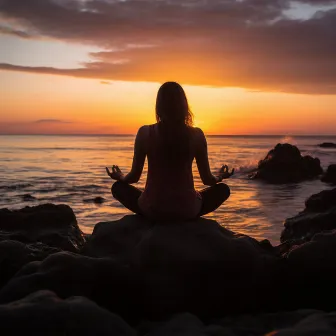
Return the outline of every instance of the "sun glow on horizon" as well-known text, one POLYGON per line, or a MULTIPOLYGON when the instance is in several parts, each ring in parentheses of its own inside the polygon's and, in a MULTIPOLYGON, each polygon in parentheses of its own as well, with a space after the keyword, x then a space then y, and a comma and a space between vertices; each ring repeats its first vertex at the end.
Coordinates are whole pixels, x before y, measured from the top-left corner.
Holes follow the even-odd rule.
MULTIPOLYGON (((0 121, 0 134, 135 134, 138 128, 144 124, 155 123, 155 101, 159 83, 112 82, 102 83, 98 80, 46 75, 11 73, 0 73, 5 78, 6 86, 1 80, 2 103, 0 121)), ((194 126, 202 128, 206 134, 233 134, 332 134, 336 132, 336 120, 334 108, 336 104, 336 96, 321 96, 252 91, 238 88, 217 88, 183 85, 195 118, 194 126)))

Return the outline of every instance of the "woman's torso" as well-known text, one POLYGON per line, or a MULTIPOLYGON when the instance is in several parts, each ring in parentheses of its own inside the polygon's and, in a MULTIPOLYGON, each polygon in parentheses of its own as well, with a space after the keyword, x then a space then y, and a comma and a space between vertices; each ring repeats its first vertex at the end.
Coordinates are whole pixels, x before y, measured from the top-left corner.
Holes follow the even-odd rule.
POLYGON ((200 194, 195 190, 194 186, 192 170, 192 163, 195 156, 195 142, 193 136, 193 128, 189 127, 178 131, 174 130, 168 131, 160 127, 158 123, 147 127, 146 137, 145 141, 148 160, 148 172, 145 190, 139 200, 139 206, 146 216, 159 219, 188 219, 195 218, 200 211, 201 205, 201 201, 200 194))

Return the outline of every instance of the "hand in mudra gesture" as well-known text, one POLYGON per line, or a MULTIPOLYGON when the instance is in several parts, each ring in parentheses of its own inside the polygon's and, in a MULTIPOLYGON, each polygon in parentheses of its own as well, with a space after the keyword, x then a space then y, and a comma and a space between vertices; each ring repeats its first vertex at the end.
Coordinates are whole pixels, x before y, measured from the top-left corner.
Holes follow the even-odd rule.
POLYGON ((221 180, 229 178, 233 175, 234 175, 234 173, 235 169, 232 169, 230 173, 229 171, 229 167, 227 165, 223 165, 219 171, 218 175, 221 180))
POLYGON ((114 180, 120 181, 124 175, 123 174, 118 166, 114 165, 112 167, 112 173, 106 166, 106 171, 109 176, 114 180))

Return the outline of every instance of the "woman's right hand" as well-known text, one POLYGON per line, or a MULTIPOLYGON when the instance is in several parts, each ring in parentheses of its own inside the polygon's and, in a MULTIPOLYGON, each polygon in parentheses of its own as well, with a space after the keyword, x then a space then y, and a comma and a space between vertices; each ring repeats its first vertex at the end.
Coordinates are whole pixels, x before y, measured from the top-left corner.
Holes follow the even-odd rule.
POLYGON ((229 167, 227 165, 223 165, 219 171, 218 176, 221 180, 229 178, 233 175, 234 175, 235 169, 233 168, 230 173, 229 171, 229 167))
POLYGON ((106 166, 106 171, 109 176, 114 180, 118 181, 122 180, 122 179, 124 176, 119 167, 115 165, 113 165, 112 168, 112 173, 106 166))

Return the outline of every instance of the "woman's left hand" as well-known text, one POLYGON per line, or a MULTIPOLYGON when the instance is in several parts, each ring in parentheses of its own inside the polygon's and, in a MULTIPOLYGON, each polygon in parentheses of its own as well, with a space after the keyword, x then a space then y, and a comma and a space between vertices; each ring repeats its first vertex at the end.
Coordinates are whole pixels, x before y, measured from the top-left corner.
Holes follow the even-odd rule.
POLYGON ((219 172, 219 176, 222 180, 225 179, 230 178, 234 173, 235 169, 231 169, 233 170, 230 172, 228 167, 227 165, 223 165, 219 172))
POLYGON ((118 181, 122 180, 123 176, 124 176, 119 167, 115 165, 113 165, 112 168, 112 173, 106 166, 106 171, 107 173, 110 177, 111 178, 117 181, 118 181))

